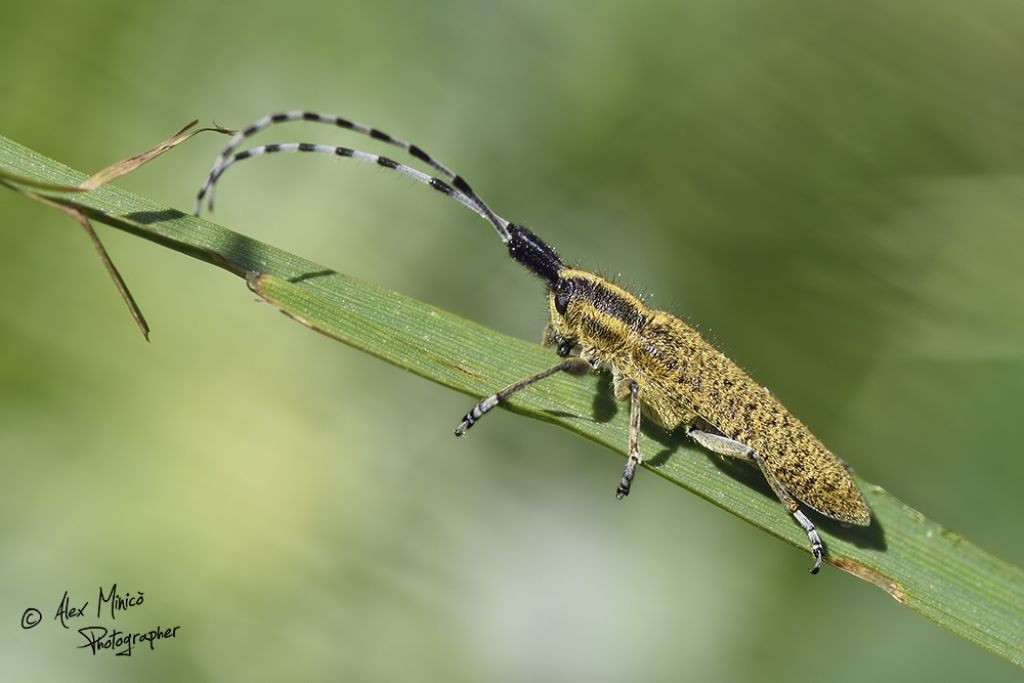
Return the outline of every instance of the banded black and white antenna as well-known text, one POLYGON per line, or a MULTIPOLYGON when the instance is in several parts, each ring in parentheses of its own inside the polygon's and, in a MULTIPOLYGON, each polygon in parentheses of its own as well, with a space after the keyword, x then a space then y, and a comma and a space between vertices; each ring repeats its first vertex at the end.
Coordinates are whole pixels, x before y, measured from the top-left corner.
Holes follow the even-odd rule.
POLYGON ((215 184, 231 165, 246 159, 273 153, 311 152, 353 158, 396 171, 452 198, 482 217, 492 225, 507 246, 511 241, 510 222, 495 213, 475 192, 463 178, 429 155, 418 146, 393 137, 380 130, 337 116, 298 110, 262 117, 235 135, 217 158, 210 172, 197 194, 193 213, 198 216, 201 212, 203 200, 207 198, 209 211, 213 212, 215 184), (426 164, 441 174, 448 182, 386 157, 346 147, 307 143, 292 143, 270 144, 237 151, 247 139, 273 125, 294 121, 318 122, 353 131, 402 149, 416 159, 426 164))

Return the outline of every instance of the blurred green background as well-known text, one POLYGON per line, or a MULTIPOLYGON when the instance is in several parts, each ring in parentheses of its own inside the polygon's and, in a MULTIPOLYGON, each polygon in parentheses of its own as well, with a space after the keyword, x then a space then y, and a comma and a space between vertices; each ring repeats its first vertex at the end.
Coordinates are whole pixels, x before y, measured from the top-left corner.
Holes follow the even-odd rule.
MULTIPOLYGON (((238 128, 266 113, 300 107, 342 114, 414 141, 465 175, 498 212, 533 227, 571 261, 616 276, 656 305, 685 316, 776 394, 866 478, 999 556, 1023 564, 1020 483, 1024 477, 1024 268, 1024 5, 1016 1, 782 2, 421 2, 155 3, 96 0, 5 4, 0 133, 87 172, 145 149, 194 117, 238 128)), ((450 431, 472 401, 286 322, 225 272, 102 226, 99 232, 153 325, 153 343, 143 343, 83 234, 66 216, 1 191, 0 299, 0 658, 6 680, 464 680, 468 681, 1019 680, 1020 670, 929 623, 867 584, 830 568, 812 580, 803 554, 646 472, 625 505, 613 500, 622 458, 560 430, 503 412, 463 442, 450 431), (125 660, 78 650, 79 636, 51 621, 64 590, 80 603, 115 581, 123 591, 145 591, 145 604, 117 619, 126 631, 180 624, 179 637, 125 660), (44 616, 37 629, 21 630, 20 614, 34 605, 44 616)), ((240 166, 225 178, 214 220, 234 229, 523 338, 538 339, 546 313, 540 285, 506 257, 487 225, 439 195, 386 171, 339 159, 283 156, 240 166)), ((206 133, 118 184, 185 211, 224 139, 206 133)), ((309 140, 383 150, 342 131, 296 124, 264 135, 263 142, 309 140)))

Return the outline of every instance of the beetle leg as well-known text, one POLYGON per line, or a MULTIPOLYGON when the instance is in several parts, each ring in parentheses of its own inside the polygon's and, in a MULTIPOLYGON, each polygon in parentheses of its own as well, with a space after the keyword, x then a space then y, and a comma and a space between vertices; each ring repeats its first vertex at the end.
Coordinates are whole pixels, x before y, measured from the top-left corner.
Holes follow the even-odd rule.
POLYGON ((591 364, 577 356, 563 361, 548 369, 513 384, 506 388, 479 401, 463 418, 455 430, 455 436, 462 436, 470 428, 485 414, 507 400, 515 394, 550 376, 560 372, 581 375, 591 370, 591 364))
POLYGON ((823 559, 823 544, 812 522, 800 508, 795 498, 785 489, 767 466, 763 458, 753 449, 738 441, 713 433, 692 429, 687 433, 702 446, 715 453, 726 456, 750 460, 756 462, 778 499, 784 504, 791 515, 808 536, 812 554, 815 562, 811 570, 812 575, 818 573, 823 559))
POLYGON ((628 457, 623 476, 617 488, 616 497, 620 500, 629 494, 636 467, 642 463, 642 459, 639 448, 640 414, 640 403, 638 395, 638 383, 631 379, 628 383, 628 394, 630 398, 630 421, 628 457))
POLYGON ((720 455, 747 460, 755 460, 755 454, 754 450, 742 443, 718 434, 695 429, 688 430, 688 435, 708 450, 720 455))

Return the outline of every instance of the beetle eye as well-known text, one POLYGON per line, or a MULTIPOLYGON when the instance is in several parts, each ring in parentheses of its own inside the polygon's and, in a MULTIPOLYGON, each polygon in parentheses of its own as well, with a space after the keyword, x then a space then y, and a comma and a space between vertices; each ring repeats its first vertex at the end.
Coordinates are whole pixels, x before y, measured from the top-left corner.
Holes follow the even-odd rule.
POLYGON ((555 299, 554 303, 556 311, 563 316, 566 314, 567 309, 573 290, 573 286, 571 281, 563 280, 559 280, 555 287, 555 299))

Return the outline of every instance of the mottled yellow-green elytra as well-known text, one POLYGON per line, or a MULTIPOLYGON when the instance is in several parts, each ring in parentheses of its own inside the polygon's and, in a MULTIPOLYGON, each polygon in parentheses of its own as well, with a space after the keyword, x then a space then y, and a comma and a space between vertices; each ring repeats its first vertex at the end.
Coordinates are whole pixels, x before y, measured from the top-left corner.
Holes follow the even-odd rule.
POLYGON ((641 413, 669 430, 680 428, 701 445, 718 454, 750 460, 758 466, 774 492, 809 538, 816 574, 823 559, 823 547, 815 527, 800 508, 800 502, 822 514, 848 524, 870 525, 870 513, 845 464, 764 388, 701 337, 695 330, 669 313, 648 309, 637 297, 595 274, 566 266, 551 247, 524 226, 513 224, 496 214, 464 180, 419 147, 343 117, 299 110, 264 116, 234 136, 218 158, 197 196, 195 210, 197 216, 207 193, 212 210, 214 185, 230 165, 245 159, 278 152, 311 152, 351 158, 394 170, 449 196, 487 220, 499 234, 511 257, 547 283, 550 318, 543 340, 566 359, 479 401, 454 430, 460 436, 486 413, 514 394, 558 372, 579 373, 605 366, 611 369, 617 399, 630 399, 629 456, 617 493, 619 499, 629 494, 636 468, 642 461, 639 445, 641 413), (272 125, 294 121, 317 122, 363 134, 403 150, 444 177, 436 177, 383 156, 344 147, 306 143, 271 144, 236 152, 245 140, 272 125))

